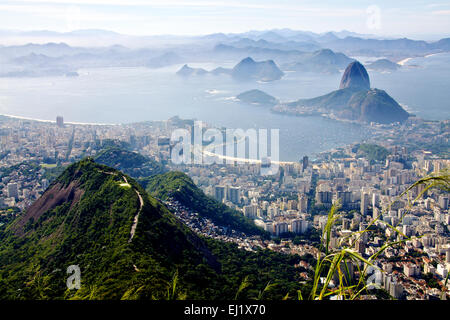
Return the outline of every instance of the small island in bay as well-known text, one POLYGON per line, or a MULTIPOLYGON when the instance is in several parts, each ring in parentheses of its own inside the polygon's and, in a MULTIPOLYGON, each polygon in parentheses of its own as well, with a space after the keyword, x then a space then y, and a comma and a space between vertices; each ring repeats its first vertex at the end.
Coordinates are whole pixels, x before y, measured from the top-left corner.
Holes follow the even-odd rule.
POLYGON ((242 93, 237 96, 236 98, 243 102, 250 104, 260 105, 263 106, 273 106, 279 103, 278 99, 268 94, 263 91, 256 89, 252 90, 250 90, 242 93))

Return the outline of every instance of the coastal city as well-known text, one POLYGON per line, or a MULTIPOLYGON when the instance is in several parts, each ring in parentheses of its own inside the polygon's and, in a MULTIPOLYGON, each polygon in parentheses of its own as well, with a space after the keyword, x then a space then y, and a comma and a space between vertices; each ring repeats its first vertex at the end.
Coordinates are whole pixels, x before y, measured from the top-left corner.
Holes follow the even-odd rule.
POLYGON ((146 314, 162 314, 171 319, 278 319, 289 315, 302 316, 310 306, 312 314, 331 317, 389 310, 397 311, 400 317, 418 314, 413 307, 444 311, 450 292, 450 1, 330 1, 260 0, 218 1, 104 0, 82 1, 60 0, 4 0, 0 5, 0 303, 3 311, 10 304, 15 315, 19 304, 33 304, 19 310, 35 313, 62 302, 98 308, 104 318, 104 301, 108 301, 108 311, 128 317, 140 306, 146 314))
MULTIPOLYGON (((388 241, 400 241, 399 245, 389 247, 380 254, 375 263, 380 272, 377 280, 384 292, 396 299, 439 299, 444 286, 450 287, 447 277, 450 266, 449 196, 439 189, 425 190, 425 184, 408 189, 417 180, 428 175, 441 173, 449 167, 448 145, 450 121, 433 122, 414 119, 403 125, 367 125, 374 137, 363 144, 353 144, 318 154, 314 160, 305 155, 297 162, 281 163, 277 174, 270 176, 260 175, 260 165, 244 163, 201 165, 175 165, 170 162, 171 132, 178 128, 192 128, 192 121, 174 117, 166 121, 145 122, 126 125, 77 124, 65 123, 62 117, 46 122, 1 116, 0 123, 1 148, 0 153, 1 225, 28 208, 46 189, 66 165, 88 156, 93 157, 109 142, 121 143, 136 152, 166 165, 171 169, 185 172, 205 194, 238 211, 270 234, 272 239, 262 239, 257 236, 248 237, 244 234, 218 226, 181 205, 176 200, 166 201, 166 205, 192 230, 205 236, 236 243, 240 248, 251 251, 264 248, 288 254, 309 255, 315 258, 319 253, 318 244, 330 210, 334 204, 339 206, 339 215, 329 239, 330 247, 337 249, 344 245, 349 245, 365 258, 372 256, 388 241)), ((302 267, 311 270, 315 267, 301 260, 302 267)), ((351 275, 357 277, 357 267, 353 266, 351 275)), ((307 281, 310 275, 303 273, 302 277, 307 281)))

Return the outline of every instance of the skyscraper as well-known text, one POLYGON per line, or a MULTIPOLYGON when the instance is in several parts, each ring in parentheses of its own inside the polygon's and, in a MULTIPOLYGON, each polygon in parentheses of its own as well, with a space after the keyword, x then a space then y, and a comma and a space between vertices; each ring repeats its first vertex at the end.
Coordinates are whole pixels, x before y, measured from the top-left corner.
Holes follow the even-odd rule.
POLYGON ((223 186, 215 186, 214 191, 214 198, 219 201, 222 202, 222 201, 225 197, 225 187, 223 186))
POLYGON ((439 205, 441 209, 446 210, 448 209, 449 205, 449 198, 444 196, 440 196, 439 199, 439 205))
POLYGON ((8 192, 8 196, 13 198, 18 199, 18 188, 17 183, 9 183, 7 187, 8 192))
POLYGON ((285 222, 275 222, 273 225, 275 235, 278 236, 280 235, 288 232, 288 224, 285 222))
POLYGON ((237 187, 227 186, 226 190, 226 194, 227 200, 228 200, 235 204, 238 204, 240 199, 240 187, 237 187))
POLYGON ((360 206, 361 211, 360 211, 362 215, 367 215, 368 211, 369 201, 369 194, 368 194, 364 192, 361 195, 361 208, 360 206))
POLYGON ((377 219, 381 214, 380 209, 377 207, 373 207, 373 211, 372 216, 373 219, 377 219))
POLYGON ((250 219, 254 219, 257 217, 258 207, 259 206, 253 205, 246 205, 248 206, 244 206, 243 209, 244 216, 250 219))
POLYGON ((380 200, 380 194, 376 193, 373 193, 372 198, 372 207, 374 208, 379 206, 380 200))
POLYGON ((308 199, 306 195, 304 194, 299 194, 298 197, 298 205, 297 207, 298 211, 302 213, 306 213, 308 208, 308 199))
POLYGON ((56 123, 58 127, 64 127, 64 121, 62 116, 57 116, 56 119, 56 123))
POLYGON ((365 245, 364 240, 363 242, 360 238, 360 240, 357 240, 355 244, 355 249, 359 254, 363 255, 365 252, 365 245))
POLYGON ((338 191, 337 194, 337 198, 341 200, 341 204, 344 206, 347 206, 351 201, 351 199, 352 193, 348 191, 338 191))
POLYGON ((328 191, 318 191, 320 192, 316 192, 316 202, 319 204, 331 204, 332 202, 332 192, 328 191))
POLYGON ((302 171, 303 171, 307 168, 309 163, 309 159, 308 156, 304 156, 302 160, 302 166, 303 164, 302 171))

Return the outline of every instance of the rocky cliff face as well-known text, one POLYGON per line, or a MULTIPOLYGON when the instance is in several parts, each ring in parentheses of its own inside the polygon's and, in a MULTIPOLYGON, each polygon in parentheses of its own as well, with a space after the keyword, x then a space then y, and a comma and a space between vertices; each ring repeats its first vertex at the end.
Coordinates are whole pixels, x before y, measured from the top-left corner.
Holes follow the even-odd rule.
POLYGON ((352 88, 357 88, 363 90, 370 90, 370 81, 369 76, 365 68, 362 64, 356 61, 349 64, 346 69, 341 80, 339 89, 352 88))

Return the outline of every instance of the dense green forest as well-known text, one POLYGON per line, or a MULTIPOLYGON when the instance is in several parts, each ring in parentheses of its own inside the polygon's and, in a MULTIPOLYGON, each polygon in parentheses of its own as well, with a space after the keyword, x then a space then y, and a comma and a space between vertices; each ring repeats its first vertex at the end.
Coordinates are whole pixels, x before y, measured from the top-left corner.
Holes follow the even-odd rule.
POLYGON ((381 161, 381 162, 385 161, 387 157, 390 153, 387 149, 381 146, 374 144, 360 144, 358 150, 358 154, 366 158, 372 163, 376 161, 381 161))
POLYGON ((165 200, 172 198, 178 201, 183 205, 202 216, 211 219, 215 224, 238 230, 250 235, 266 235, 263 230, 255 226, 253 222, 245 217, 240 213, 233 209, 204 194, 194 183, 189 176, 181 172, 169 172, 164 174, 155 176, 148 180, 146 190, 152 195, 160 199, 165 200))
POLYGON ((95 157, 95 162, 112 167, 125 173, 134 178, 143 178, 166 172, 168 170, 163 165, 156 161, 140 154, 136 152, 129 151, 123 148, 113 146, 102 149, 95 157))
POLYGON ((303 270, 294 266, 301 258, 264 250, 249 252, 238 249, 235 245, 199 237, 178 220, 164 205, 150 195, 132 178, 112 168, 95 163, 92 159, 86 159, 68 167, 50 186, 40 199, 0 231, 0 299, 169 299, 179 298, 198 299, 233 299, 246 276, 250 286, 241 292, 239 298, 254 298, 259 296, 269 282, 278 284, 263 295, 265 299, 280 299, 289 293, 292 298, 300 287, 298 275, 303 270), (81 288, 70 290, 66 288, 67 268, 71 265, 79 265, 81 272, 81 288), (130 236, 134 218, 138 213, 138 221, 134 236, 130 236))

